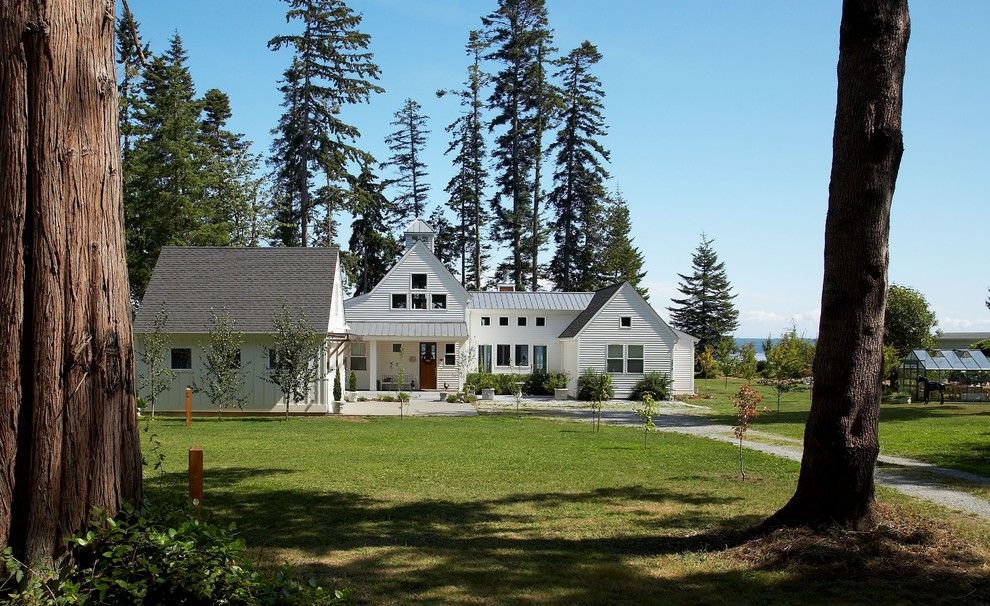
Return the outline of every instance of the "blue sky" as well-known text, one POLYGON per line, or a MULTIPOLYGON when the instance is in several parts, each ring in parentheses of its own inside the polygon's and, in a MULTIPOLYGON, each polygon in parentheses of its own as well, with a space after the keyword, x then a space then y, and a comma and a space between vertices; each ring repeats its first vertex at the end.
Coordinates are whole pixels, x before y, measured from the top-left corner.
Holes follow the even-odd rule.
MULTIPOLYGON (((702 231, 713 237, 738 294, 741 337, 778 333, 793 320, 808 337, 816 334, 821 285, 823 232, 831 154, 840 1, 761 0, 757 2, 592 0, 547 0, 557 46, 564 52, 589 39, 603 52, 599 73, 605 87, 613 181, 630 201, 635 241, 644 253, 651 300, 663 316, 676 289, 676 272, 686 272, 702 231)), ((983 0, 913 0, 903 123, 906 147, 891 216, 890 280, 922 290, 937 313, 943 331, 990 330, 990 313, 983 304, 990 281, 986 242, 990 216, 990 77, 990 39, 984 27, 990 20, 990 3, 983 0)), ((431 119, 432 134, 427 155, 435 205, 451 173, 443 127, 457 115, 453 99, 436 99, 435 90, 457 86, 465 77, 467 33, 496 5, 495 0, 350 0, 350 7, 363 14, 386 92, 367 105, 346 109, 346 117, 362 130, 362 145, 382 160, 387 156, 383 140, 394 112, 408 96, 420 102, 431 119)), ((280 110, 276 85, 289 55, 267 51, 266 40, 285 30, 285 5, 274 0, 130 0, 146 41, 161 50, 174 30, 184 38, 198 91, 216 86, 230 94, 234 114, 231 126, 255 142, 257 152, 266 151, 280 110)))

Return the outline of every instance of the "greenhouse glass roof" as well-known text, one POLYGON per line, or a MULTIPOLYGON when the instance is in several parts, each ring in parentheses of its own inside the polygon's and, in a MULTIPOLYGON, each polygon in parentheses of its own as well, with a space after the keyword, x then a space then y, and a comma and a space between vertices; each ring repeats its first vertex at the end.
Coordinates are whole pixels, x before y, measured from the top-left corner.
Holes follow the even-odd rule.
POLYGON ((982 351, 970 349, 938 350, 928 351, 920 349, 915 349, 904 359, 903 363, 921 367, 927 370, 976 371, 990 371, 990 362, 982 351))

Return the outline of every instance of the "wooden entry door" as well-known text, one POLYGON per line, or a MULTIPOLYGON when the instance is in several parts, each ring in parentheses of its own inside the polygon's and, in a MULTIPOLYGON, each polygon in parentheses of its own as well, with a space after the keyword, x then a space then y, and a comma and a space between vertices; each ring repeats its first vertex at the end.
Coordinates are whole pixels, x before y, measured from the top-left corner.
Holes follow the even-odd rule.
POLYGON ((420 389, 424 390, 431 389, 436 389, 437 383, 437 343, 433 342, 431 343, 421 342, 420 347, 419 363, 420 389))

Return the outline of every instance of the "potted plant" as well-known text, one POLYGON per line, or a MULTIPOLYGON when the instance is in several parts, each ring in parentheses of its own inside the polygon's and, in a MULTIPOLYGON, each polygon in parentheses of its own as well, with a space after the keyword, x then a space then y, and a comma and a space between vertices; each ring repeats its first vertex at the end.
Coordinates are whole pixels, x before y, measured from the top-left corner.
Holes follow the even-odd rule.
POLYGON ((335 369, 334 372, 333 395, 333 414, 340 414, 342 397, 342 388, 340 374, 339 370, 335 369))

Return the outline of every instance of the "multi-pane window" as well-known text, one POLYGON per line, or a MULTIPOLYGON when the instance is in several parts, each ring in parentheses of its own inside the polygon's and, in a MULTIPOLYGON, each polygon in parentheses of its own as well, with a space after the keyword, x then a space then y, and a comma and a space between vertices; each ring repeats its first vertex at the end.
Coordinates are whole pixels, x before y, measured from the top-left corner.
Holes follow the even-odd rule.
POLYGON ((405 309, 408 307, 407 296, 405 293, 393 293, 391 296, 391 309, 405 309))
POLYGON ((620 328, 631 328, 632 319, 631 316, 620 316, 620 328))
POLYGON ((479 364, 478 371, 484 373, 488 373, 492 372, 492 347, 489 343, 488 345, 479 345, 478 350, 478 356, 479 364))
POLYGON ((536 317, 535 319, 535 323, 537 327, 541 327, 545 326, 546 322, 546 318, 544 317, 536 317))
POLYGON ((188 370, 192 368, 192 361, 191 348, 172 348, 170 353, 171 361, 171 369, 176 370, 188 370))
POLYGON ((411 289, 418 290, 425 290, 427 287, 427 274, 423 273, 413 273, 410 277, 410 283, 411 289))
POLYGON ((447 308, 447 294, 431 294, 431 305, 432 309, 438 310, 442 310, 447 308))
POLYGON ((415 293, 411 295, 411 308, 414 309, 424 310, 427 309, 427 295, 424 293, 415 293))
POLYGON ((517 344, 515 347, 515 363, 517 367, 529 367, 529 344, 517 344))
POLYGON ((499 326, 508 326, 509 324, 509 318, 507 317, 499 317, 499 326))
POLYGON ((351 344, 350 357, 350 369, 354 371, 367 371, 367 343, 356 342, 351 344))
POLYGON ((533 367, 534 371, 540 371, 545 372, 548 370, 547 359, 547 351, 548 349, 546 345, 533 345, 533 367))
POLYGON ((490 326, 491 322, 491 317, 487 316, 482 316, 480 320, 482 326, 490 326))
POLYGON ((622 373, 624 369, 623 347, 620 343, 619 345, 607 345, 606 371, 610 373, 622 373))
POLYGON ((444 358, 444 364, 448 366, 456 366, 456 347, 454 343, 445 343, 444 358))
POLYGON ((644 369, 644 349, 643 345, 626 345, 626 372, 634 374, 639 373, 643 373, 644 369))
POLYGON ((511 346, 507 344, 498 344, 496 347, 496 366, 511 366, 511 346))

